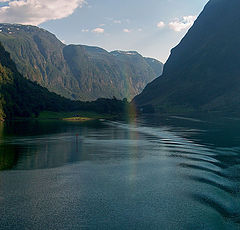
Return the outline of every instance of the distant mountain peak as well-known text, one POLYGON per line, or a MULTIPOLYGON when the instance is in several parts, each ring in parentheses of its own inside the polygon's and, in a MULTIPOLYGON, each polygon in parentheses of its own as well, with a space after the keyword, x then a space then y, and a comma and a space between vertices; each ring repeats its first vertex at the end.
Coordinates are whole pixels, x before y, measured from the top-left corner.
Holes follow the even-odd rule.
POLYGON ((26 25, 16 24, 4 23, 0 23, 0 27, 2 30, 15 32, 20 31, 30 31, 32 30, 37 31, 48 32, 48 31, 42 28, 36 27, 38 26, 26 25))
POLYGON ((126 51, 117 50, 110 52, 114 55, 140 55, 138 52, 134 51, 126 51))

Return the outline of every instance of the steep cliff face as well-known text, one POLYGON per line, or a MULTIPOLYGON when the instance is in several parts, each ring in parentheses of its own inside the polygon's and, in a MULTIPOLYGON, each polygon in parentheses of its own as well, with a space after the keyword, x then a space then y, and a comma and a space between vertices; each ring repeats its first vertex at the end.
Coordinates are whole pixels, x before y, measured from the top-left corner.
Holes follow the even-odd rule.
POLYGON ((147 86, 141 94, 134 99, 138 107, 153 107, 157 110, 162 111, 183 111, 192 110, 215 111, 233 111, 240 110, 240 37, 240 13, 239 15, 240 4, 240 0, 210 0, 192 27, 177 47, 173 49, 169 58, 164 67, 163 75, 155 80, 147 86))
POLYGON ((122 52, 121 60, 119 60, 118 55, 114 55, 100 48, 77 45, 66 46, 61 42, 52 34, 47 31, 37 27, 11 24, 0 24, 0 41, 9 53, 16 64, 19 71, 24 77, 32 81, 36 81, 42 86, 47 88, 51 91, 71 99, 90 100, 94 100, 100 97, 112 98, 114 96, 121 99, 125 97, 131 99, 142 91, 146 84, 150 82, 159 75, 158 68, 161 73, 162 63, 155 61, 156 65, 153 69, 142 56, 136 53, 135 57, 129 58, 131 52, 122 52))
MULTIPOLYGON (((74 78, 78 81, 79 87, 84 93, 85 100, 89 99, 93 100, 100 97, 110 98, 114 96, 118 98, 126 98, 130 99, 142 91, 145 86, 152 80, 157 77, 157 73, 153 70, 142 56, 136 52, 131 52, 115 51, 110 53, 103 49, 97 47, 93 47, 78 45, 70 45, 63 48, 64 57, 69 67, 74 78)), ((159 64, 159 69, 161 69, 161 64, 159 64)))

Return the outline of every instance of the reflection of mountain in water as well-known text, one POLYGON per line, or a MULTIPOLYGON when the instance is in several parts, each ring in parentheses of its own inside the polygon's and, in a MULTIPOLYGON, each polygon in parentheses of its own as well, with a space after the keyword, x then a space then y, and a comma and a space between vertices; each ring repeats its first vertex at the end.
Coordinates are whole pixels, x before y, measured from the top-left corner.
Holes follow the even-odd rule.
POLYGON ((140 120, 133 125, 129 123, 107 122, 73 123, 55 121, 47 122, 29 121, 31 122, 13 122, 0 126, 1 137, 0 170, 13 168, 20 169, 51 168, 58 167, 71 162, 107 160, 119 160, 134 157, 140 158, 153 151, 158 145, 162 148, 168 148, 170 152, 179 148, 179 146, 186 151, 190 150, 197 153, 202 149, 202 151, 214 153, 217 159, 225 164, 231 164, 233 161, 238 162, 234 155, 229 154, 228 150, 225 155, 224 149, 229 148, 236 152, 240 151, 238 142, 240 137, 238 133, 240 126, 240 121, 236 120, 206 117, 194 117, 190 118, 182 117, 155 117, 151 116, 140 120))

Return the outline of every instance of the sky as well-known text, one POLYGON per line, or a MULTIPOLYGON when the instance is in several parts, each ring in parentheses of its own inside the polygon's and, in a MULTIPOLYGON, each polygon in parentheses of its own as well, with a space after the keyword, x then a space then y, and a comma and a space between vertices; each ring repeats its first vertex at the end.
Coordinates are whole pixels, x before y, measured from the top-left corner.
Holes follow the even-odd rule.
POLYGON ((81 44, 85 45, 98 46, 110 51, 116 50, 137 51, 144 56, 148 57, 152 57, 164 62, 166 61, 172 48, 177 45, 192 25, 208 0, 0 0, 0 22, 9 23, 15 23, 35 25, 45 29, 53 33, 62 41, 66 44, 81 44))

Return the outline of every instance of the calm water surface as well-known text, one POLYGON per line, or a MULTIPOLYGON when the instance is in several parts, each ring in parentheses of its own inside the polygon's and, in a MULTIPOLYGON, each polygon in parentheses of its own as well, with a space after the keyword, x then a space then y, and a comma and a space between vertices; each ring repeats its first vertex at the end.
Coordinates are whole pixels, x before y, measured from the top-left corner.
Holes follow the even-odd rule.
POLYGON ((213 118, 159 117, 147 117, 127 122, 98 121, 86 123, 76 123, 55 121, 41 122, 15 122, 0 125, 0 229, 140 229, 168 229, 172 230, 203 229, 240 229, 240 120, 225 117, 220 119, 213 118))

